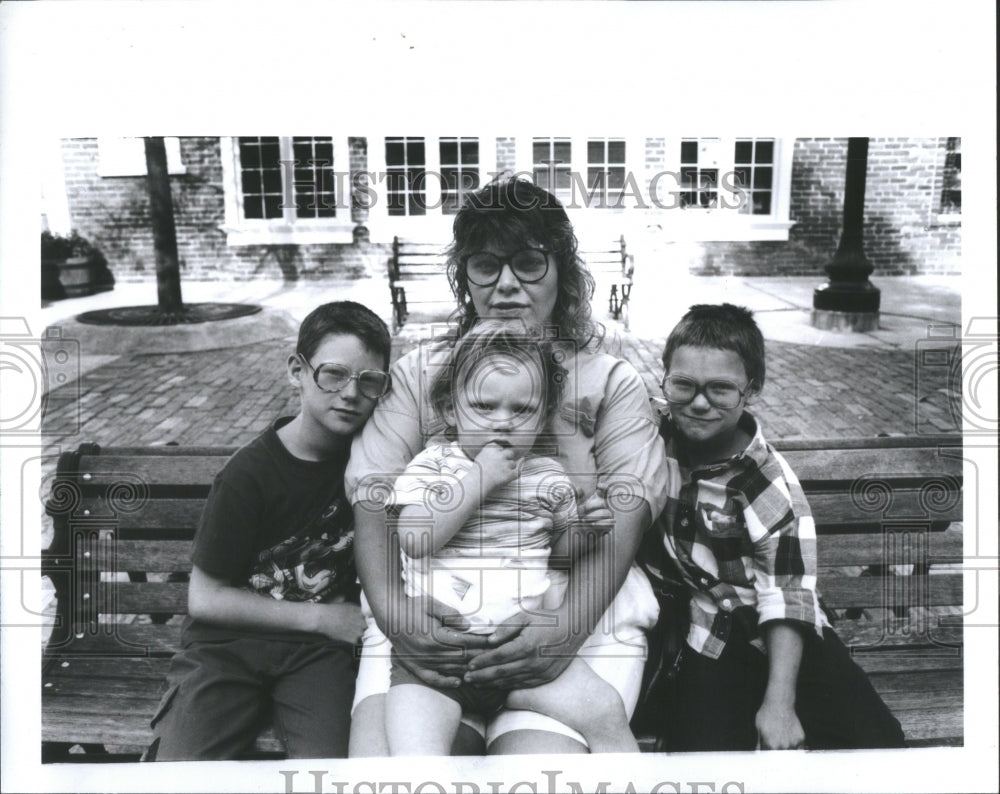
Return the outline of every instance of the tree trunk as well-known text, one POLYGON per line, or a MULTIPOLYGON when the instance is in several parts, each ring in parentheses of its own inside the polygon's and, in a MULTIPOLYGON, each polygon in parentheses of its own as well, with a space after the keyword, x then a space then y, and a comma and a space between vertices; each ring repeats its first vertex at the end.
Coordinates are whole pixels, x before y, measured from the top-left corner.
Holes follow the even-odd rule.
POLYGON ((161 312, 177 313, 183 309, 180 280, 179 263, 174 216, 164 141, 163 137, 145 137, 144 141, 147 172, 147 187, 150 198, 151 215, 156 265, 158 305, 161 312))

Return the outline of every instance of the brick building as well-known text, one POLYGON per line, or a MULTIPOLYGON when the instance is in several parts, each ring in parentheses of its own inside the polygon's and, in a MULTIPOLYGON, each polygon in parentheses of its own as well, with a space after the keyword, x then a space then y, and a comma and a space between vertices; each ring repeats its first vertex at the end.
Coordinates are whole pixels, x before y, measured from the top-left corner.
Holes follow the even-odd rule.
MULTIPOLYGON (((837 248, 842 220, 847 138, 674 138, 351 136, 309 137, 191 137, 166 139, 182 276, 191 279, 310 278, 331 275, 381 275, 393 235, 446 242, 461 187, 480 185, 502 170, 522 173, 551 189, 565 202, 581 239, 625 235, 639 266, 715 275, 820 275, 837 248)), ((961 227, 961 141, 957 138, 877 138, 870 140, 865 213, 865 250, 878 275, 960 273, 961 227)), ((43 182, 43 224, 54 231, 76 230, 102 248, 118 281, 154 279, 155 272, 142 140, 137 138, 62 139, 52 151, 43 182)))

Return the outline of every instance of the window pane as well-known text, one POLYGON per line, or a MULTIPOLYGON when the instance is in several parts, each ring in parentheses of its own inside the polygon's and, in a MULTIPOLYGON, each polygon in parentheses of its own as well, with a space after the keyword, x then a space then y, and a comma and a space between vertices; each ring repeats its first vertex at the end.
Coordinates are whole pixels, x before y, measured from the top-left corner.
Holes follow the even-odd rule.
POLYGON ((770 189, 772 186, 772 168, 768 167, 757 167, 754 172, 753 187, 756 189, 770 189))
POLYGON ((771 192, 765 192, 763 193, 754 193, 753 198, 753 214, 770 214, 771 210, 771 192))
POLYGON ((698 152, 697 141, 682 141, 681 146, 681 163, 696 163, 698 159, 698 152))
POLYGON ((462 164, 473 165, 479 166, 479 144, 477 139, 470 140, 466 139, 461 146, 462 164))
POLYGON ((386 153, 386 161, 387 165, 403 165, 405 162, 404 158, 403 145, 399 139, 387 138, 385 147, 386 153))
POLYGON ((755 162, 758 164, 773 164, 774 160, 774 145, 773 141, 757 141, 755 146, 756 150, 755 155, 755 162))
POLYGON ((263 182, 263 192, 281 194, 281 174, 279 170, 275 169, 270 169, 260 172, 263 182))
POLYGON ((533 151, 533 163, 539 163, 549 159, 550 149, 550 141, 541 141, 536 139, 533 143, 532 151, 533 151))
POLYGON ((571 163, 571 144, 567 141, 555 141, 553 144, 553 159, 561 163, 571 163))
POLYGON ((587 148, 587 153, 588 163, 601 163, 605 161, 605 143, 602 141, 588 141, 587 148))
POLYGON ((268 218, 278 218, 282 216, 281 204, 282 202, 282 197, 278 195, 266 195, 264 198, 265 216, 268 218))
POLYGON ((625 161, 625 141, 610 141, 608 144, 608 162, 623 164, 625 161))
POLYGON ((734 169, 734 185, 741 187, 750 187, 750 173, 751 169, 749 167, 741 166, 736 166, 734 169))
POLYGON ((736 164, 747 164, 752 162, 753 146, 752 141, 738 141, 735 143, 734 160, 736 164))
POLYGON ((621 167, 613 167, 608 169, 608 178, 607 180, 609 189, 621 190, 625 184, 625 169, 621 167))
POLYGON ((264 219, 263 208, 263 199, 259 196, 246 196, 244 199, 244 217, 248 219, 264 219))
POLYGON ((459 162, 458 157, 458 142, 453 138, 441 140, 439 145, 440 151, 440 160, 442 164, 456 164, 459 162))

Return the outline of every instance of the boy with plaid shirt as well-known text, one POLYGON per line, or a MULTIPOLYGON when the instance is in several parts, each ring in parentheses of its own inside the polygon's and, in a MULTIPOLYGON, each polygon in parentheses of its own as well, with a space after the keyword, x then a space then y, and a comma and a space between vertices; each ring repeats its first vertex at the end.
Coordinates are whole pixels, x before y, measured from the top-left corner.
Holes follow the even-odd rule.
POLYGON ((764 340, 749 310, 724 304, 693 306, 672 331, 665 345, 663 389, 668 412, 660 426, 669 461, 680 469, 680 497, 670 499, 656 526, 667 554, 646 560, 647 571, 656 576, 661 565, 680 577, 690 595, 690 624, 677 675, 676 707, 664 716, 666 750, 717 750, 899 747, 904 743, 900 727, 828 623, 816 593, 816 529, 799 482, 785 460, 764 439, 760 426, 744 406, 762 389, 765 373, 764 340))

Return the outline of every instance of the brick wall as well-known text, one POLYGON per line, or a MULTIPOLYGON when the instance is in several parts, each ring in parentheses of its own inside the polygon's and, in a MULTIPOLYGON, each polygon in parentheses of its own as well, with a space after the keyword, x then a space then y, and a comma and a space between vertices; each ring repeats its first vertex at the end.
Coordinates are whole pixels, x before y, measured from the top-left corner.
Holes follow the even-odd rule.
MULTIPOLYGON (((263 277, 293 280, 300 278, 360 277, 380 271, 389 247, 368 244, 364 233, 355 245, 274 245, 228 246, 224 230, 224 201, 219 138, 180 138, 181 158, 187 173, 170 177, 182 278, 214 280, 242 280, 263 277)), ((99 177, 97 139, 69 139, 61 141, 68 202, 72 227, 102 249, 118 282, 154 280, 155 261, 145 177, 99 177)), ((349 140, 351 173, 367 169, 367 156, 364 138, 353 138, 349 140)), ((368 218, 366 209, 352 205, 352 220, 360 224, 368 218)))
MULTIPOLYGON (((864 251, 875 269, 874 275, 905 275, 935 273, 958 274, 961 270, 961 226, 954 217, 940 216, 941 177, 946 151, 946 138, 872 139, 869 143, 865 201, 864 251)), ((789 217, 795 222, 787 242, 704 243, 686 260, 690 271, 702 275, 824 275, 823 269, 832 259, 838 245, 842 222, 846 163, 847 139, 796 139, 793 161, 789 217)))

